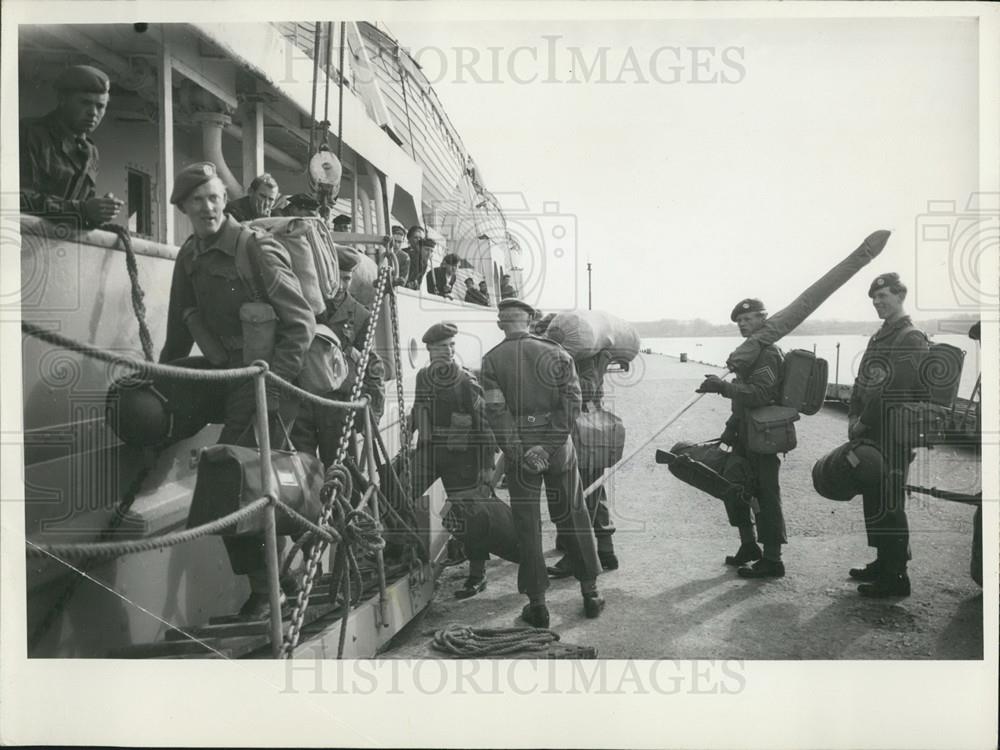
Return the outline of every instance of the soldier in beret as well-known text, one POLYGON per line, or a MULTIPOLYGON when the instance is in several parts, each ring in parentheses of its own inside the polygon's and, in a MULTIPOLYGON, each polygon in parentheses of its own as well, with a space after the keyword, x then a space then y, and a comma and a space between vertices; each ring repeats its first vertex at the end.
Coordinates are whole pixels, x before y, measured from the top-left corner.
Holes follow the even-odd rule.
POLYGON ((256 219, 269 217, 278 198, 279 186, 275 179, 268 173, 264 173, 254 178, 248 189, 247 195, 229 202, 226 206, 225 212, 240 222, 248 222, 256 219))
POLYGON ((407 280, 406 287, 415 290, 419 290, 421 281, 426 275, 433 251, 436 246, 436 241, 425 237, 425 230, 419 226, 412 226, 407 234, 408 246, 404 250, 409 257, 409 274, 407 280))
POLYGON ((352 225, 352 218, 345 214, 341 214, 333 219, 332 223, 333 231, 338 232, 350 232, 352 225))
POLYGON ((299 193, 289 197, 284 206, 283 215, 287 217, 317 217, 320 203, 313 197, 307 194, 299 193))
MULTIPOLYGON (((784 576, 785 571, 781 556, 781 546, 787 542, 785 524, 782 511, 779 478, 780 461, 777 455, 756 453, 747 447, 747 421, 750 410, 775 403, 780 399, 783 359, 780 349, 772 344, 762 347, 758 358, 744 371, 737 372, 733 382, 727 382, 715 375, 708 375, 696 391, 700 393, 717 393, 732 400, 732 414, 727 422, 721 441, 732 446, 735 453, 747 459, 756 478, 759 512, 756 516, 757 536, 750 508, 743 502, 726 502, 726 510, 730 525, 738 527, 741 544, 736 554, 725 557, 725 564, 738 567, 738 574, 745 578, 771 578, 784 576), (757 544, 758 536, 763 550, 757 544)), ((736 323, 742 336, 748 338, 763 326, 768 314, 761 300, 749 297, 738 303, 731 312, 731 320, 736 323)))
MULTIPOLYGON (((338 254, 340 274, 340 285, 332 301, 328 301, 326 314, 320 322, 326 325, 337 335, 348 366, 348 377, 336 391, 320 395, 334 400, 348 401, 354 384, 358 378, 362 378, 362 394, 369 397, 374 418, 377 422, 381 417, 384 406, 384 364, 373 346, 367 361, 362 360, 365 337, 371 312, 349 292, 359 255, 355 251, 347 250, 338 254)), ((312 453, 318 449, 321 460, 328 467, 335 459, 344 423, 345 412, 303 403, 291 435, 293 443, 297 449, 312 453)), ((363 430, 363 414, 357 413, 355 419, 355 429, 363 430)))
MULTIPOLYGON (((465 534, 456 530, 465 523, 464 505, 490 494, 489 484, 493 471, 494 443, 486 417, 483 390, 475 376, 455 361, 455 337, 459 331, 453 323, 443 322, 431 326, 422 337, 430 357, 429 364, 417 372, 411 419, 418 437, 414 465, 422 487, 416 487, 419 495, 437 478, 441 479, 452 507, 445 519, 445 526, 462 538, 465 534)), ((469 575, 462 588, 455 592, 456 598, 468 598, 486 589, 485 565, 489 558, 488 545, 474 542, 467 546, 470 562, 469 575)))
POLYGON ((910 584, 907 572, 909 553, 909 537, 904 486, 912 455, 908 446, 888 426, 885 408, 893 402, 928 400, 928 395, 919 378, 920 365, 929 348, 927 336, 915 327, 903 307, 908 290, 895 272, 876 276, 867 293, 883 326, 871 337, 860 363, 849 406, 849 439, 863 438, 875 441, 880 447, 883 457, 883 476, 880 488, 862 493, 868 545, 876 549, 876 559, 862 568, 853 568, 848 572, 851 577, 862 582, 858 588, 861 595, 878 598, 910 595, 910 584))
MULTIPOLYGON (((313 338, 316 320, 303 294, 286 250, 268 235, 255 233, 224 213, 227 192, 212 163, 203 162, 190 165, 177 174, 170 199, 189 219, 195 232, 183 243, 176 259, 170 294, 166 339, 159 361, 166 363, 188 355, 195 340, 193 330, 210 339, 210 348, 199 338, 199 348, 223 351, 223 367, 240 367, 259 357, 261 349, 273 352, 267 359, 271 372, 290 382, 295 382, 313 338), (240 309, 250 301, 267 302, 276 314, 273 342, 254 337, 252 328, 244 329, 240 309), (194 319, 201 321, 198 329, 189 323, 194 319)), ((239 613, 247 619, 266 619, 269 608, 263 535, 223 536, 234 574, 248 575, 251 594, 239 613)), ((254 380, 246 379, 226 384, 225 422, 219 442, 251 446, 256 443, 252 423, 257 412, 254 380)), ((268 383, 267 404, 272 449, 284 444, 284 427, 292 426, 299 404, 268 383)), ((295 584, 283 580, 286 591, 295 584)))
POLYGON ((22 121, 20 125, 20 210, 24 213, 37 215, 57 220, 78 222, 83 227, 92 228, 108 222, 115 218, 124 204, 110 193, 102 198, 96 197, 96 182, 98 174, 98 150, 90 137, 103 120, 109 100, 109 79, 102 71, 89 65, 70 66, 60 74, 54 85, 58 98, 56 108, 41 118, 22 121))
POLYGON ((488 420, 504 455, 512 510, 520 554, 517 589, 530 597, 521 618, 534 627, 549 627, 549 614, 544 595, 549 584, 542 550, 540 524, 540 495, 544 481, 550 516, 564 538, 575 575, 580 583, 586 617, 598 617, 604 606, 604 599, 598 595, 596 579, 601 570, 590 520, 584 500, 577 460, 571 433, 581 409, 581 388, 570 356, 558 343, 528 333, 533 307, 515 297, 499 303, 498 324, 506 338, 483 357, 482 374, 488 420))

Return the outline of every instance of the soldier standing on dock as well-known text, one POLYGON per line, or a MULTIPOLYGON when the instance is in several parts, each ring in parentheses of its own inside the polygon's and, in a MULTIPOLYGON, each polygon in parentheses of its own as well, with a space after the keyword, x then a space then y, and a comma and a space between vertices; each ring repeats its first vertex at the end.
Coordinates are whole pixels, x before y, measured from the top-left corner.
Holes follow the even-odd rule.
MULTIPOLYGON (((749 506, 741 502, 726 502, 728 521, 739 530, 741 545, 736 554, 725 558, 725 565, 739 566, 738 575, 747 578, 772 578, 784 576, 785 571, 781 556, 781 545, 788 543, 781 503, 779 476, 780 460, 776 454, 762 454, 749 450, 747 443, 747 420, 749 410, 775 403, 780 398, 783 358, 780 350, 772 344, 762 347, 757 359, 744 371, 737 372, 734 382, 726 382, 715 375, 709 375, 696 391, 702 393, 717 393, 732 400, 732 415, 727 421, 721 440, 732 447, 737 455, 744 456, 750 464, 756 480, 759 509, 756 519, 758 537, 764 548, 762 553, 754 534, 754 527, 749 506)), ((737 304, 731 313, 731 320, 737 324, 741 335, 746 339, 762 327, 767 317, 765 306, 759 299, 749 298, 737 304)))
POLYGON ((556 342, 529 334, 529 324, 534 310, 526 303, 513 297, 499 304, 498 323, 506 339, 485 354, 481 368, 488 419, 505 458, 512 511, 519 545, 518 591, 527 594, 530 602, 522 610, 521 618, 534 627, 549 627, 549 612, 544 599, 548 582, 541 540, 540 497, 544 480, 550 515, 565 540, 576 577, 580 582, 586 617, 598 617, 605 603, 597 592, 596 579, 601 570, 589 516, 584 501, 576 455, 570 433, 581 408, 580 386, 570 355, 556 342))
POLYGON ((910 582, 906 571, 909 554, 909 535, 904 486, 913 454, 908 446, 890 429, 886 419, 886 407, 894 402, 927 400, 927 396, 918 376, 921 362, 929 347, 927 336, 915 326, 902 307, 908 290, 895 272, 877 276, 867 292, 883 325, 870 339, 860 364, 849 407, 849 439, 866 438, 878 443, 883 457, 883 474, 880 486, 863 492, 863 503, 868 545, 876 549, 876 560, 863 567, 849 570, 850 577, 863 582, 857 588, 863 596, 878 598, 910 595, 910 582))

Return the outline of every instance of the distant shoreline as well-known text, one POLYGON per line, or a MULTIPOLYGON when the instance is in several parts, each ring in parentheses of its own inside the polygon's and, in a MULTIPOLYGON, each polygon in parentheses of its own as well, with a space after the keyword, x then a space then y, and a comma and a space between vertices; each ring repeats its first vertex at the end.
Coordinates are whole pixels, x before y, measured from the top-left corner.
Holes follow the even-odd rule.
MULTIPOLYGON (((683 338, 688 337, 728 337, 739 336, 739 332, 735 324, 726 324, 716 325, 702 319, 686 320, 668 320, 637 322, 631 323, 641 337, 683 338)), ((821 321, 806 321, 796 328, 793 333, 800 336, 819 335, 870 335, 881 325, 877 319, 866 321, 845 321, 839 320, 821 321)), ((930 334, 943 333, 966 335, 970 326, 980 318, 972 315, 943 319, 915 320, 914 325, 930 334)))

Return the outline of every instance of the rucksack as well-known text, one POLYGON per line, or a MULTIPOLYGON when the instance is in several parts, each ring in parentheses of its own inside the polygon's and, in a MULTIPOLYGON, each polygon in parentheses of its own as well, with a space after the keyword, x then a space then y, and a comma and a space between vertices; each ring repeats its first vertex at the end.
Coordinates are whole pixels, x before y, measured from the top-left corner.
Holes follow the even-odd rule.
POLYGON ((800 414, 811 415, 816 414, 822 407, 826 396, 828 377, 828 365, 827 361, 806 350, 796 349, 787 353, 784 359, 782 391, 780 405, 795 408, 800 414))
POLYGON ((328 300, 332 300, 339 287, 339 263, 330 231, 322 220, 302 217, 269 217, 252 221, 247 226, 253 230, 262 230, 284 247, 290 257, 293 272, 298 279, 303 295, 316 316, 324 314, 328 300))
MULTIPOLYGON (((946 343, 932 343, 927 336, 923 334, 929 345, 929 349, 919 365, 918 377, 922 386, 926 389, 929 403, 951 408, 954 404, 958 394, 964 362, 965 352, 957 347, 946 343)), ((893 349, 898 348, 905 336, 915 330, 920 331, 914 326, 906 326, 896 336, 893 341, 893 349)))

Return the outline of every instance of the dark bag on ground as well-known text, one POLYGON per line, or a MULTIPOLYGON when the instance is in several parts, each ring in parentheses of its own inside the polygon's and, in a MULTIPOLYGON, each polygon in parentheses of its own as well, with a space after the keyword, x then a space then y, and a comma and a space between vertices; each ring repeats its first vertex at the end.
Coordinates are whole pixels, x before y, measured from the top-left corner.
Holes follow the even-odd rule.
POLYGON ((625 429, 623 421, 613 413, 600 409, 593 409, 583 413, 577 418, 573 436, 580 468, 593 471, 606 469, 616 464, 622 458, 625 441, 625 429))
POLYGON ((799 418, 798 410, 794 407, 770 405, 748 411, 746 422, 746 443, 748 450, 762 454, 774 454, 788 452, 796 447, 797 441, 794 424, 799 418))
MULTIPOLYGON (((261 458, 258 448, 224 444, 217 444, 202 449, 199 458, 195 489, 188 518, 187 529, 202 525, 234 512, 266 495, 261 480, 261 458)), ((316 456, 291 450, 271 450, 272 470, 280 501, 311 521, 316 522, 322 511, 321 491, 324 479, 323 465, 316 456)), ((257 513, 217 533, 228 536, 264 533, 264 513, 257 513)), ((276 510, 276 525, 278 535, 298 535, 306 529, 280 510, 276 510)))
POLYGON ((510 507, 496 496, 483 492, 481 497, 465 497, 451 501, 451 506, 443 519, 443 527, 463 543, 467 552, 473 557, 478 551, 481 556, 490 554, 515 563, 520 563, 519 546, 510 507))
POLYGON ((719 439, 703 443, 693 444, 686 442, 679 442, 668 451, 657 450, 656 463, 666 463, 671 473, 680 480, 718 499, 748 502, 757 512, 755 482, 751 466, 746 459, 722 448, 719 439))

